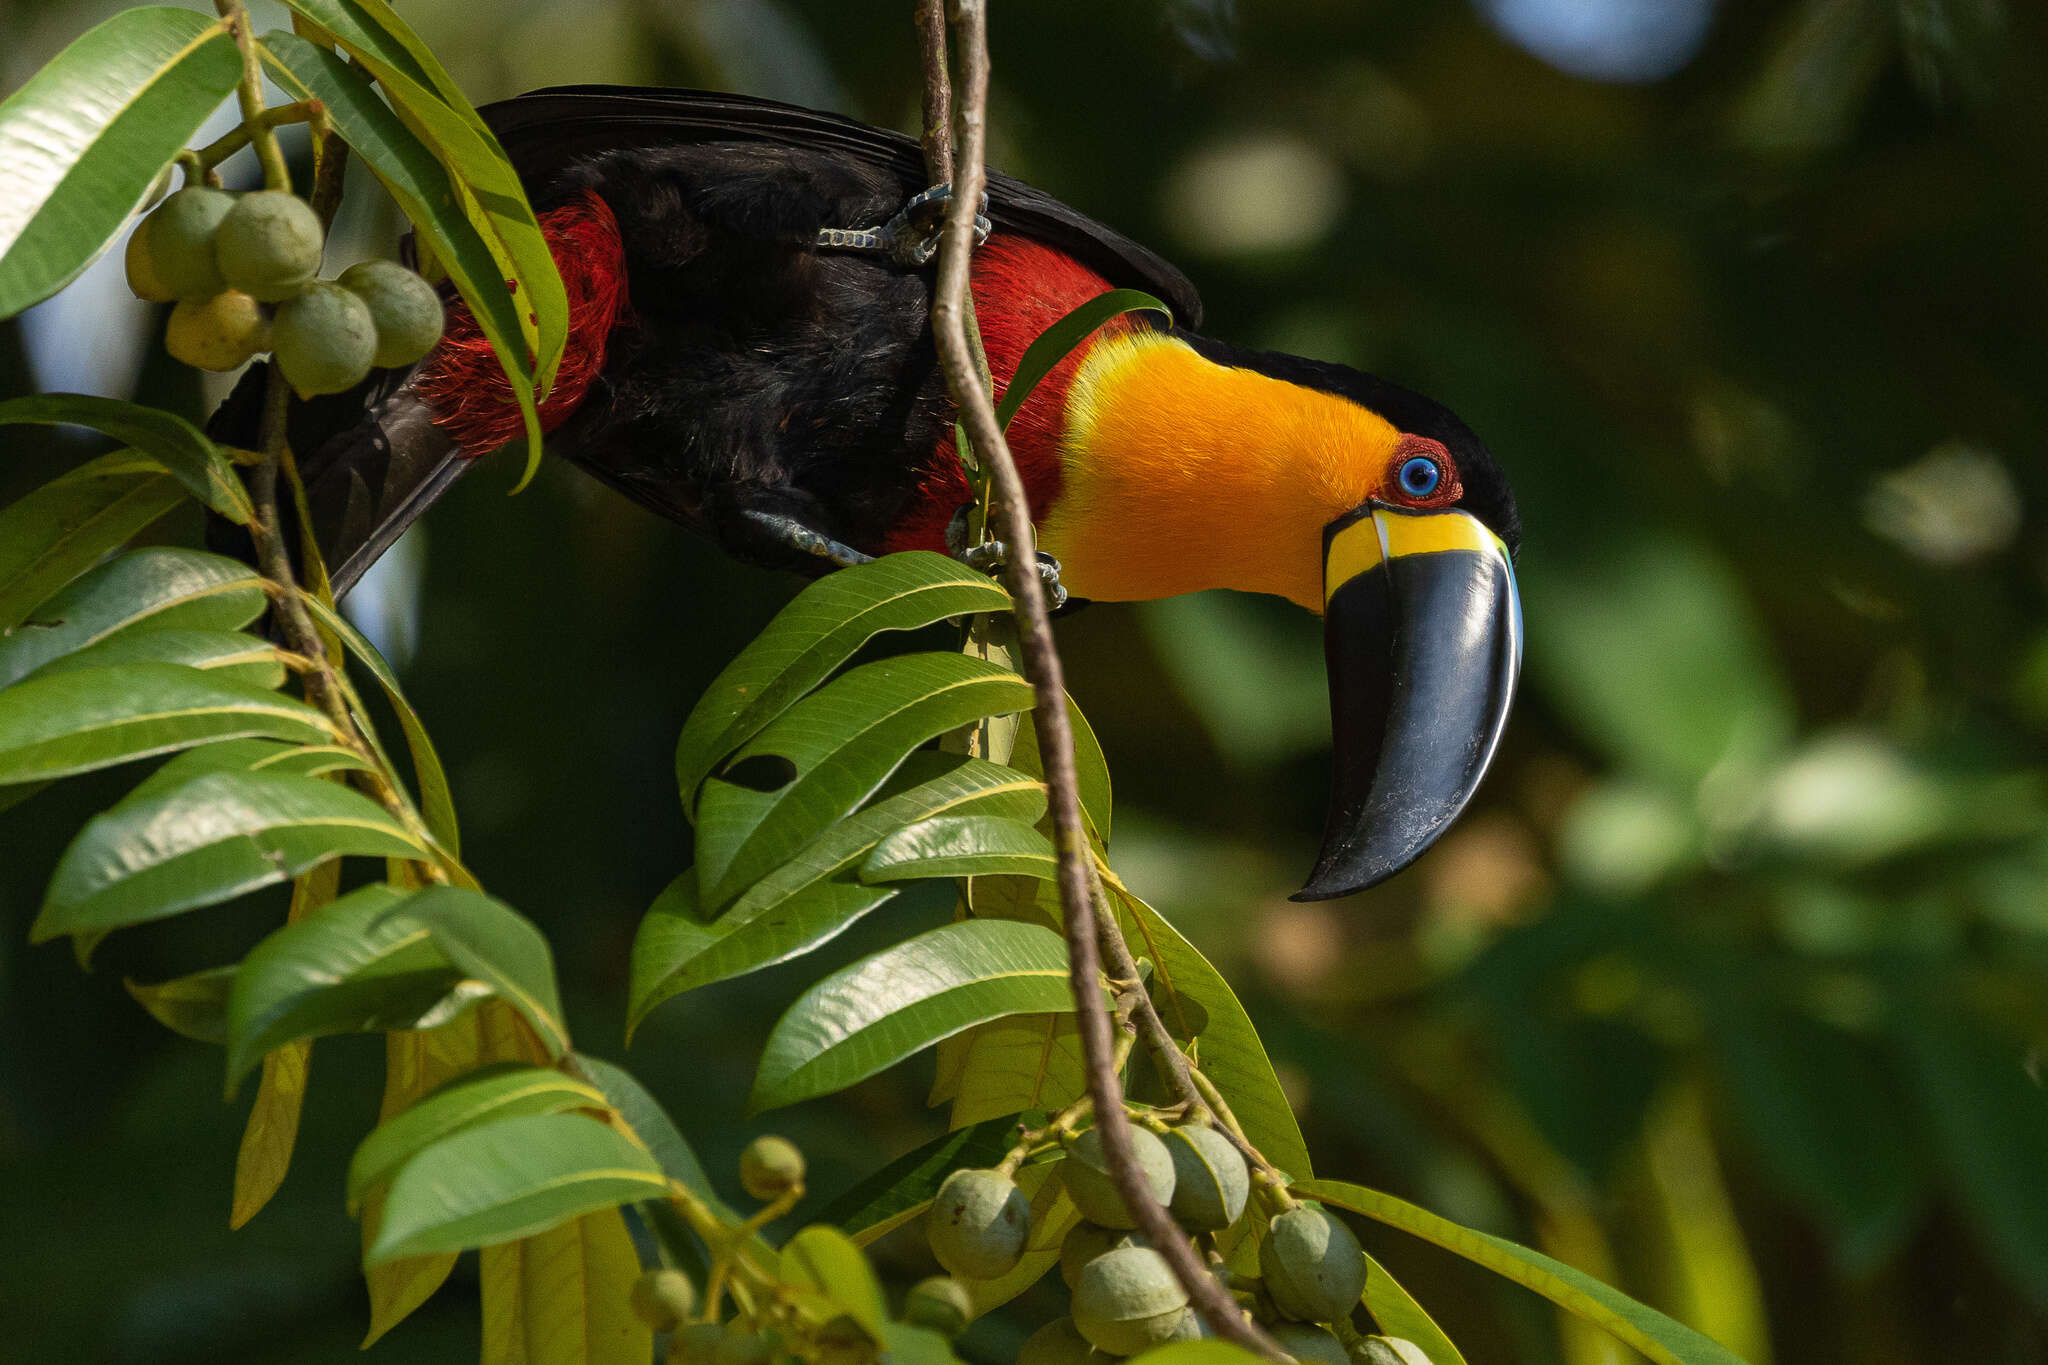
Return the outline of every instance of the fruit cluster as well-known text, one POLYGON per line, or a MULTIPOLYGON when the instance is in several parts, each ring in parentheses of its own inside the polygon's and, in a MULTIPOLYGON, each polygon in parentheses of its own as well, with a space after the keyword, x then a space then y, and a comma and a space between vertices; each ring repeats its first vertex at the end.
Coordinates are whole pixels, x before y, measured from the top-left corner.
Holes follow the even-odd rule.
POLYGON ((367 262, 348 268, 334 282, 316 279, 325 247, 320 218, 305 201, 282 189, 239 194, 193 185, 171 195, 139 224, 129 240, 125 259, 128 285, 140 299, 175 303, 166 332, 166 348, 180 361, 207 370, 228 371, 267 350, 300 397, 343 391, 362 381, 371 369, 411 364, 430 351, 442 333, 443 314, 439 296, 419 275, 394 262, 367 262))
MULTIPOLYGON (((1084 1220, 1065 1237, 1059 1255, 1060 1274, 1071 1292, 1070 1315, 1044 1325, 1025 1342, 1017 1365, 1100 1365, 1166 1344, 1210 1335, 1165 1258, 1135 1229, 1137 1221, 1112 1178, 1098 1129, 1067 1138, 1057 1177, 1084 1220)), ((1324 1207, 1261 1189, 1271 1213, 1258 1238, 1258 1276, 1224 1276, 1239 1304, 1296 1360, 1337 1365, 1427 1365, 1427 1357, 1405 1339, 1360 1336, 1350 1322, 1367 1282, 1367 1262, 1352 1232, 1324 1207)), ((1236 1223, 1251 1195, 1251 1175, 1237 1148, 1214 1128, 1189 1123, 1157 1133, 1133 1126, 1132 1155, 1152 1195, 1190 1238, 1211 1237, 1236 1223)), ((1030 1203, 1005 1168, 957 1170, 939 1187, 927 1225, 928 1242, 941 1265, 963 1280, 989 1280, 1007 1273, 1020 1262, 1030 1235, 1030 1203)), ((1211 1247, 1211 1265, 1222 1273, 1221 1257, 1211 1247)))

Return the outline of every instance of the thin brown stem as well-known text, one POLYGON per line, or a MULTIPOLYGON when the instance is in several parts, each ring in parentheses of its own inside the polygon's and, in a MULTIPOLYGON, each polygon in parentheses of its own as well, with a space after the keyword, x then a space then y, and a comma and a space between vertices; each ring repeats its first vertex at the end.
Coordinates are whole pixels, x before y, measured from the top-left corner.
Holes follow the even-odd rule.
POLYGON ((951 91, 947 62, 946 23, 943 0, 918 0, 916 14, 923 64, 922 149, 930 183, 935 184, 950 182, 953 174, 953 151, 950 127, 951 91))
MULTIPOLYGON (((1091 881, 1092 854, 1083 821, 1063 677, 1036 563, 1035 540, 1027 495, 995 415, 992 394, 977 365, 969 329, 973 222, 986 181, 985 148, 989 65, 983 0, 952 0, 951 15, 960 50, 950 199, 931 314, 935 342, 950 394, 978 457, 986 466, 1009 555, 1005 579, 1016 605, 1024 674, 1034 688, 1034 714, 1049 797, 1072 990, 1088 1082, 1110 1174, 1152 1245, 1161 1251, 1196 1311, 1216 1334, 1276 1360, 1285 1358, 1275 1343, 1247 1318, 1156 1202, 1133 1158, 1131 1129, 1114 1060, 1110 1016, 1102 1007, 1101 969, 1091 881)), ((928 117, 936 102, 929 80, 946 69, 943 30, 921 23, 928 117)))

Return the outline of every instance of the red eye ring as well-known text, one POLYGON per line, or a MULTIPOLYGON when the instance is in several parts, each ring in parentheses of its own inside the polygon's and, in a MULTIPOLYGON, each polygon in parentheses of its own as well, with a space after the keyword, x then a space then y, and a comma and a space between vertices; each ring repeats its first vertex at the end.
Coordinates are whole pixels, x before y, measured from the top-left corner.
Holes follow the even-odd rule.
POLYGON ((1402 434, 1391 454, 1383 482, 1382 499, 1392 504, 1421 508, 1436 508, 1454 504, 1462 497, 1463 491, 1456 464, 1445 447, 1437 440, 1412 434, 1402 434), (1431 481, 1415 476, 1423 471, 1416 461, 1426 461, 1433 466, 1438 477, 1431 481), (1417 490, 1417 485, 1427 483, 1426 489, 1417 490))

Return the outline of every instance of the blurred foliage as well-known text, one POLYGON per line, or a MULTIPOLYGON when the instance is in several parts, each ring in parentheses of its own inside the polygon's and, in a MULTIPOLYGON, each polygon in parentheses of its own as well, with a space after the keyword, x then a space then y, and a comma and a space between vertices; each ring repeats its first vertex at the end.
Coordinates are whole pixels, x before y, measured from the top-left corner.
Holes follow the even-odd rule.
MULTIPOLYGON (((1118 780, 1120 872, 1225 967, 1261 1024, 1321 1166, 1540 1247, 1704 1328, 1759 1363, 2048 1360, 2048 990, 2048 439, 2039 337, 2048 291, 2048 17, 2021 0, 1731 0, 1666 33, 1654 83, 1603 83, 1541 41, 1543 5, 1152 0, 1111 5, 996 4, 996 163, 1183 259, 1221 336, 1356 363, 1447 401, 1501 453, 1524 503, 1529 672, 1507 746, 1472 812, 1410 875, 1336 906, 1284 901, 1312 855, 1326 776, 1317 623, 1281 603, 1239 598, 1086 610, 1061 627, 1072 678, 1118 780)), ((120 987, 227 961, 282 916, 282 901, 187 917, 110 941, 90 976, 24 932, 64 836, 112 793, 78 783, 10 817, 0 875, 0 1226, 10 1228, 0 1314, 19 1359, 336 1359, 363 1329, 352 1229, 334 1213, 347 1152, 373 1116, 375 1045, 322 1042, 300 1161, 273 1207, 236 1235, 225 1227, 238 1112, 204 1103, 216 1059, 150 1022, 120 987)), ((581 1038, 618 1037, 632 925, 690 854, 670 775, 672 741, 694 696, 797 585, 739 567, 564 468, 510 501, 511 458, 428 517, 418 586, 370 604, 412 642, 405 682, 448 757, 472 861, 548 930, 581 1038)), ((403 6, 478 101, 544 83, 615 80, 733 87, 907 127, 916 103, 909 7, 798 0, 513 0, 490 14, 447 0, 403 6)), ((766 1027, 817 968, 806 965, 693 994, 641 1030, 633 1068, 679 1113, 714 1171, 758 1129, 736 1120, 766 1027)), ((1563 1329, 1537 1300, 1384 1232, 1369 1243, 1478 1360, 1595 1362, 1619 1349, 1563 1329)), ((819 1201, 936 1130, 915 1067, 775 1118, 812 1156, 819 1201)), ((8 0, 7 88, 107 7, 8 0)), ((475 1305, 445 1294, 376 1349, 388 1361, 466 1357, 475 1305)), ((11 499, 80 456, 59 434, 9 432, 0 496, 11 499)), ((842 962, 943 919, 944 898, 906 899, 830 949, 842 962)), ((76 313, 0 328, 0 397, 32 389, 25 331, 47 355, 76 313)), ((200 415, 205 398, 159 354, 142 364, 141 395, 200 415)), ((1007 1360, 1035 1310, 1029 1298, 967 1340, 977 1359, 1007 1360)), ((929 1269, 911 1242, 879 1246, 903 1284, 929 1269)), ((1656 7, 1583 4, 1587 26, 1656 7)))

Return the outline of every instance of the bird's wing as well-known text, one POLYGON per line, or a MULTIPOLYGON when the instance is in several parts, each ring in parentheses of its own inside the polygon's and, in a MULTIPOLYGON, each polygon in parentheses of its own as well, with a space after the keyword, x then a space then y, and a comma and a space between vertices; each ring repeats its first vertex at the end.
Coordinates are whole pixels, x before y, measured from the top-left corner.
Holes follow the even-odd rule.
MULTIPOLYGON (((718 92, 591 85, 547 88, 488 105, 480 111, 528 183, 545 184, 580 159, 605 151, 670 143, 753 141, 819 151, 854 160, 896 176, 907 197, 924 187, 927 179, 919 144, 912 138, 836 115, 768 100, 718 92)), ((1069 254, 1117 286, 1145 289, 1165 300, 1181 326, 1199 328, 1202 311, 1200 297, 1185 275, 1155 253, 1021 181, 993 172, 989 175, 989 215, 996 228, 1034 238, 1069 254)))

